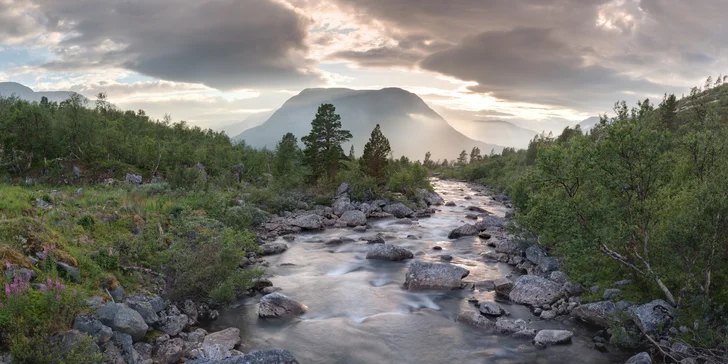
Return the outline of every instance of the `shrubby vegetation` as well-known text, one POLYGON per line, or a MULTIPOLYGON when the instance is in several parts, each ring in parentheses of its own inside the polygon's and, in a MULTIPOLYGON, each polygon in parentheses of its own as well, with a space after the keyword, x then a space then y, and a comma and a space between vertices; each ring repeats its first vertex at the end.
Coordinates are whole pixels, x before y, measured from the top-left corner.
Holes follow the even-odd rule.
POLYGON ((60 104, 43 99, 40 103, 0 97, 0 263, 8 279, 8 290, 0 292, 0 349, 9 349, 17 362, 78 362, 79 355, 89 362, 90 341, 73 350, 52 344, 54 335, 69 329, 75 316, 88 310, 83 300, 94 295, 105 296, 121 285, 129 292, 142 291, 163 292, 171 300, 192 299, 218 305, 229 303, 251 286, 251 280, 263 273, 258 269, 238 267, 246 255, 259 251, 253 230, 272 214, 330 204, 337 185, 346 180, 353 185, 354 197, 363 200, 385 197, 413 196, 417 188, 429 188, 427 171, 417 162, 392 157, 388 141, 376 127, 361 159, 344 155, 342 147, 352 136, 344 129, 333 105, 322 105, 312 123, 312 133, 300 137, 305 149, 301 149, 296 135, 285 134, 274 150, 254 149, 244 143, 234 144, 225 134, 173 122, 168 115, 161 121, 152 120, 142 111, 117 111, 101 93, 93 109, 79 94, 60 104), (45 290, 31 289, 27 277, 10 277, 19 268, 28 269, 39 277, 32 283, 44 283, 47 277, 53 281, 45 290), (147 183, 123 183, 129 174, 147 183), (80 274, 78 278, 60 267, 61 262, 80 274), (42 354, 37 347, 48 348, 42 354))
POLYGON ((726 317, 728 306, 728 205, 728 130, 725 95, 728 85, 704 91, 694 89, 690 95, 679 100, 673 95, 666 96, 657 107, 647 99, 630 108, 624 102, 616 104, 613 117, 605 118, 589 133, 567 127, 558 138, 542 134, 532 140, 527 150, 505 150, 502 154, 473 159, 465 165, 460 157, 456 168, 430 162, 430 167, 446 176, 478 181, 510 194, 516 207, 515 232, 526 240, 534 238, 563 258, 571 278, 588 286, 595 285, 607 286, 618 279, 629 278, 636 283, 623 294, 637 302, 661 298, 679 307, 678 324, 696 329, 683 339, 700 347, 726 345, 726 317))

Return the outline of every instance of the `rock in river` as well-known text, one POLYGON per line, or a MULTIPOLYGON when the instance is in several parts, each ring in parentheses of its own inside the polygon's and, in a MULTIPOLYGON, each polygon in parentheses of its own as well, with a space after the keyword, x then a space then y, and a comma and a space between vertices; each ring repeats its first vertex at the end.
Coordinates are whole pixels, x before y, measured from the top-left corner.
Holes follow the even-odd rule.
POLYGON ((489 320, 484 316, 480 312, 472 310, 467 310, 457 315, 456 321, 480 328, 487 329, 495 329, 495 323, 489 320))
POLYGON ((610 321, 616 318, 616 313, 617 313, 615 305, 610 301, 600 301, 602 302, 597 302, 580 305, 574 308, 571 314, 582 321, 606 328, 609 327, 610 321))
POLYGON ((410 291, 429 289, 451 289, 460 288, 462 283, 461 280, 467 276, 470 272, 466 269, 450 264, 429 263, 417 261, 413 263, 406 274, 405 287, 410 291))
POLYGON ((306 306, 280 293, 276 292, 263 296, 261 299, 258 312, 259 317, 272 318, 297 315, 303 313, 307 310, 306 306))
POLYGON ((573 336, 573 334, 571 331, 563 330, 540 330, 536 335, 533 340, 535 345, 542 348, 553 345, 566 344, 570 343, 573 336))
POLYGON ((404 248, 400 247, 396 245, 386 244, 374 244, 370 249, 366 256, 366 259, 386 260, 395 261, 401 261, 407 259, 412 259, 414 256, 412 252, 404 248))
POLYGON ((278 242, 271 242, 260 245, 261 253, 261 255, 265 256, 268 255, 272 255, 281 253, 287 250, 288 249, 288 245, 284 243, 278 242))
POLYGON ((557 283, 537 276, 529 275, 525 275, 518 278, 509 294, 511 301, 532 306, 541 306, 553 303, 562 297, 561 285, 557 283))
POLYGON ((652 364, 653 362, 649 354, 645 352, 642 352, 635 355, 626 361, 625 364, 652 364))
POLYGON ((353 227, 362 225, 366 225, 367 221, 366 216, 362 211, 355 210, 351 210, 343 213, 339 219, 339 221, 344 223, 348 226, 353 227))
POLYGON ((308 214, 310 215, 305 215, 298 217, 292 221, 291 221, 290 225, 297 226, 302 229, 309 230, 317 230, 323 228, 323 220, 321 216, 314 214, 308 214))
POLYGON ((231 350, 235 348, 241 342, 240 331, 238 328, 229 328, 224 330, 216 332, 210 334, 205 337, 203 343, 210 345, 220 345, 226 349, 231 350))
POLYGON ((409 208, 405 205, 401 203, 396 203, 394 204, 388 205, 384 207, 384 212, 391 214, 397 218, 402 218, 412 216, 415 212, 409 208))
POLYGON ((500 316, 504 314, 505 314, 505 310, 498 304, 494 302, 482 302, 479 306, 479 310, 483 315, 492 316, 500 316))
POLYGON ((449 239, 457 239, 461 237, 478 235, 479 231, 474 225, 468 224, 459 227, 451 231, 448 236, 449 239))

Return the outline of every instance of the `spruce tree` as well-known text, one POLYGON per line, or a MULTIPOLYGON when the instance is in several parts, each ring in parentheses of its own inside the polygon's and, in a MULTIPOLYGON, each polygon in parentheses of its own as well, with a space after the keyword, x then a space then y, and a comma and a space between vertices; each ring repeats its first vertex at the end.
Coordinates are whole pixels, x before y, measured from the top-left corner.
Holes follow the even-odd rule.
POLYGON ((301 152, 297 142, 297 138, 290 132, 283 136, 281 140, 276 146, 272 172, 275 177, 279 179, 283 179, 293 173, 297 163, 299 161, 301 152))
POLYGON ((384 173, 388 162, 387 157, 391 153, 391 148, 388 139, 382 134, 379 123, 377 124, 372 132, 369 140, 365 145, 362 157, 362 166, 365 173, 381 181, 385 177, 384 173))
POLYGON ((349 159, 353 161, 356 160, 354 145, 352 144, 350 148, 349 155, 349 159))
POLYGON ((462 150, 462 151, 457 159, 457 164, 459 165, 463 165, 467 164, 468 160, 468 155, 466 151, 464 150, 462 150))
POLYGON ((471 163, 477 161, 481 160, 482 158, 480 149, 476 146, 477 147, 473 147, 470 154, 470 159, 471 163))
POLYGON ((348 130, 342 130, 341 117, 335 113, 335 107, 331 104, 322 104, 318 109, 315 119, 312 122, 312 128, 310 133, 301 139, 305 145, 304 156, 307 163, 312 169, 315 180, 326 177, 330 180, 334 178, 338 170, 340 160, 345 159, 346 157, 341 146, 341 144, 349 140, 352 136, 348 130))

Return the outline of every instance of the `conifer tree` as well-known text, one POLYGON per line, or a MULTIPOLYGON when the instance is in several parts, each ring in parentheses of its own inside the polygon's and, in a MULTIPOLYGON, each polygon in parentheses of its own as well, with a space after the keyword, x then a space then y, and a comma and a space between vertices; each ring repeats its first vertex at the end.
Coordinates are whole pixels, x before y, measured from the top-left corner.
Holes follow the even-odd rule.
POLYGON ((388 139, 382 134, 379 123, 377 124, 372 132, 369 140, 365 145, 362 157, 362 166, 365 173, 379 180, 385 179, 384 173, 388 162, 387 158, 391 151, 391 148, 388 139))
POLYGON ((316 180, 325 177, 332 181, 338 170, 340 160, 345 159, 346 157, 341 146, 341 144, 349 140, 352 136, 350 132, 342 129, 341 118, 335 111, 335 107, 331 104, 322 104, 318 109, 315 119, 312 122, 312 128, 310 133, 301 139, 305 145, 304 154, 306 161, 313 171, 313 176, 316 180))

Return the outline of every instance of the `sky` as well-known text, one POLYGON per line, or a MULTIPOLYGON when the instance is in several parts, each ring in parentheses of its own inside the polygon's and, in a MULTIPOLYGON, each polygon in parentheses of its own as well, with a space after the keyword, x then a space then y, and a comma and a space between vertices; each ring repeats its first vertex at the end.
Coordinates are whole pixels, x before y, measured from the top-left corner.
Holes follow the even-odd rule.
POLYGON ((728 5, 725 0, 262 0, 0 0, 0 81, 17 81, 38 91, 71 90, 90 97, 105 91, 110 101, 124 109, 143 109, 158 119, 168 112, 174 120, 214 128, 244 120, 250 115, 273 110, 306 87, 343 87, 366 90, 397 86, 417 94, 461 132, 477 138, 482 120, 505 120, 536 131, 561 129, 588 117, 609 112, 616 101, 648 98, 659 101, 665 92, 679 95, 728 69, 728 5))

